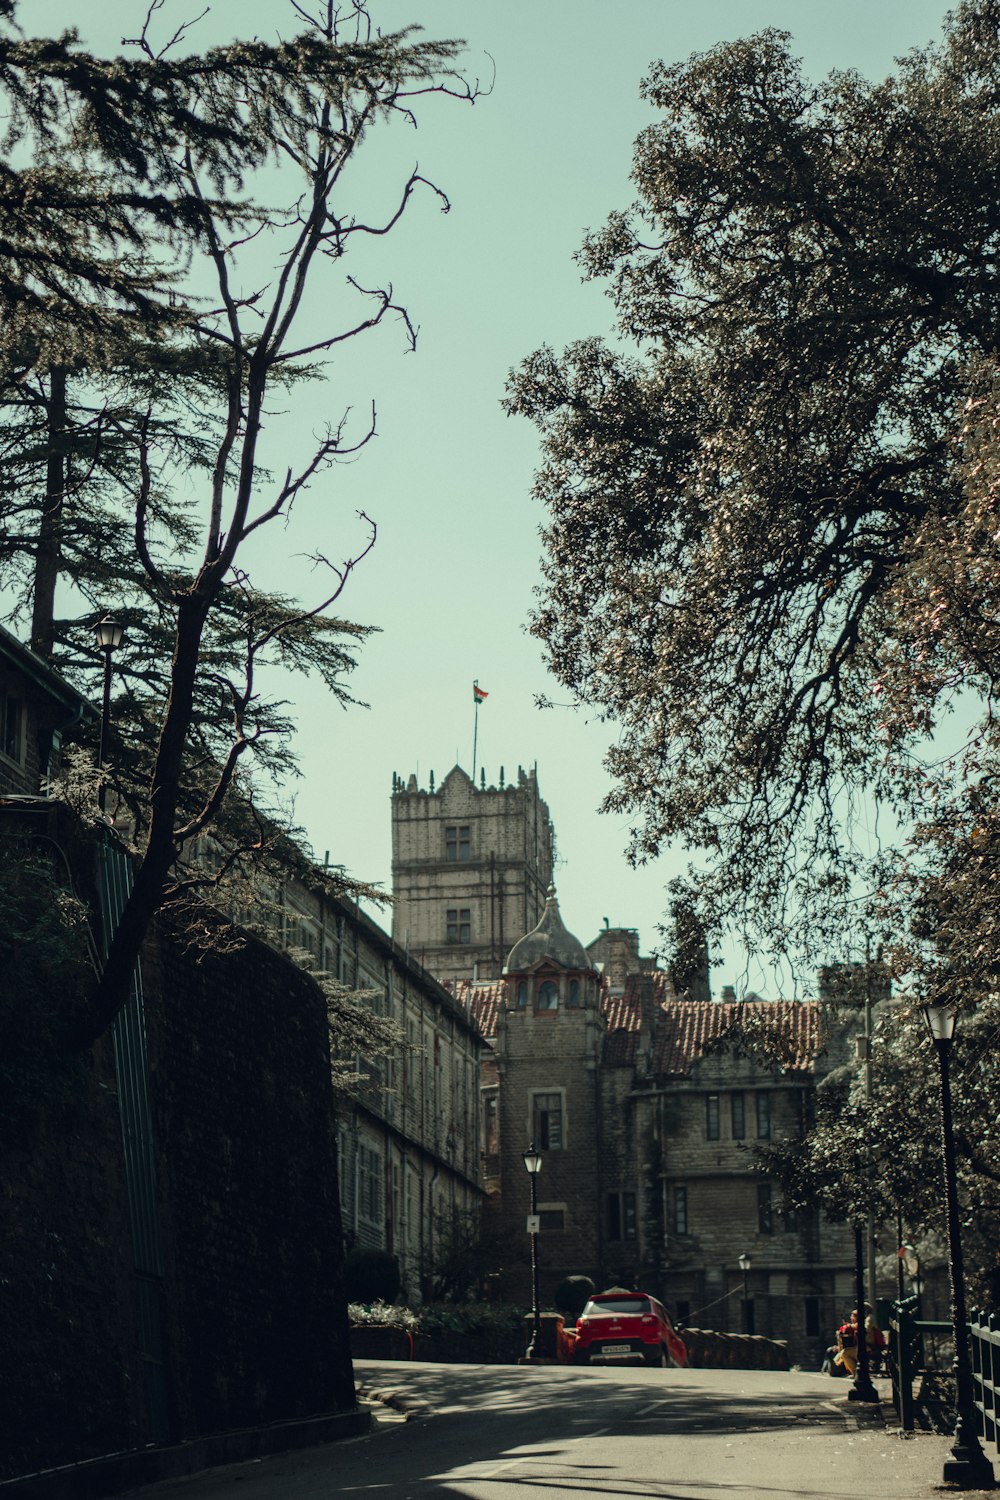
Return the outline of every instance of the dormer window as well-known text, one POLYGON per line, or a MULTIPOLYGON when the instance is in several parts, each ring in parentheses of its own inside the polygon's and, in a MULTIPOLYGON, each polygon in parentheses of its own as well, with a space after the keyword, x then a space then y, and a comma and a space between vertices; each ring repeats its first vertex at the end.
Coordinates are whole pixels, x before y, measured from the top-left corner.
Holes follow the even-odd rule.
POLYGON ((539 985, 537 1000, 537 1010, 542 1011, 553 1011, 559 1008, 559 996, 558 985, 549 979, 539 985))

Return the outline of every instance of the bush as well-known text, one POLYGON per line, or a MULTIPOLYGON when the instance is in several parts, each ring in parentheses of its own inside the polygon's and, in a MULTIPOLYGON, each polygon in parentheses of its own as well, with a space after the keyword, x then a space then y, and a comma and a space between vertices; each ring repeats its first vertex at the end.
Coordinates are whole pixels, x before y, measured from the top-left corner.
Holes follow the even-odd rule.
POLYGON ((349 1303, 393 1303, 399 1293, 401 1282, 400 1270, 397 1258, 387 1251, 357 1248, 349 1252, 345 1258, 345 1284, 349 1303))
POLYGON ((348 1319, 351 1327, 387 1327, 415 1333, 419 1325, 418 1317, 410 1308, 387 1304, 377 1300, 370 1305, 355 1303, 348 1303, 348 1319))
POLYGON ((567 1322, 575 1322, 581 1314, 586 1303, 595 1292, 595 1284, 587 1276, 575 1275, 566 1278, 556 1286, 553 1296, 553 1301, 556 1308, 563 1315, 567 1322))

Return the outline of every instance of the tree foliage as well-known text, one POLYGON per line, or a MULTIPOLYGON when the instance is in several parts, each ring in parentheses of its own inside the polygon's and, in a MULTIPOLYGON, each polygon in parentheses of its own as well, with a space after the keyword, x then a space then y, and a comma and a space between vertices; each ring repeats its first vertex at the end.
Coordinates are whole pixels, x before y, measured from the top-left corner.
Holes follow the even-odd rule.
POLYGON ((270 830, 254 811, 251 761, 288 765, 276 743, 290 728, 286 705, 263 690, 269 673, 315 670, 340 703, 352 701, 343 681, 365 630, 342 619, 334 607, 354 567, 375 540, 371 522, 345 556, 329 506, 310 550, 320 584, 310 603, 257 588, 249 568, 264 529, 285 526, 304 491, 326 488, 332 466, 365 446, 375 421, 334 416, 309 452, 287 453, 264 441, 291 384, 317 378, 341 344, 393 320, 412 346, 415 328, 391 287, 343 273, 343 257, 389 232, 421 191, 446 210, 447 198, 415 168, 394 190, 382 217, 371 219, 352 209, 345 179, 376 129, 416 123, 417 101, 432 92, 471 100, 476 92, 455 73, 456 44, 375 32, 362 5, 322 2, 314 12, 292 5, 300 34, 287 44, 244 43, 191 53, 184 24, 160 50, 152 42, 156 4, 128 56, 101 59, 84 52, 75 33, 28 42, 9 24, 0 37, 0 79, 9 118, 5 171, 15 184, 0 298, 8 312, 0 341, 1 441, 23 483, 2 489, 11 522, 1 562, 16 612, 32 607, 35 643, 93 683, 98 660, 84 633, 98 611, 120 609, 131 629, 131 653, 123 659, 125 752, 117 758, 138 852, 135 882, 76 1043, 100 1034, 118 1009, 151 915, 165 901, 189 895, 205 874, 185 865, 185 854, 234 810, 247 822, 246 848, 265 844, 270 830), (62 582, 77 613, 63 620, 37 602, 62 582))
MULTIPOLYGON (((878 1223, 893 1226, 900 1217, 906 1238, 933 1246, 935 1259, 947 1242, 938 1065, 921 1016, 902 1016, 891 1008, 884 1012, 874 1031, 872 1058, 873 1096, 867 1099, 862 1073, 841 1067, 820 1081, 815 1097, 815 1120, 802 1136, 777 1142, 757 1152, 760 1170, 781 1184, 786 1204, 820 1209, 831 1218, 862 1223, 870 1210, 878 1223)), ((957 1032, 951 1060, 956 1156, 964 1249, 974 1297, 993 1300, 997 1237, 1000 1232, 1000 1171, 997 1166, 1000 1143, 995 1107, 1000 1073, 996 1018, 988 1012, 964 1018, 957 1032)))
POLYGON ((604 279, 617 314, 618 338, 535 352, 510 379, 508 407, 538 425, 545 453, 536 488, 546 508, 544 586, 532 626, 559 681, 617 725, 608 809, 633 818, 630 855, 640 861, 679 839, 702 861, 692 891, 705 919, 741 926, 750 941, 828 959, 875 919, 867 894, 889 888, 878 835, 938 816, 943 791, 957 798, 948 829, 936 836, 954 852, 988 822, 965 801, 971 775, 982 797, 992 772, 990 704, 996 662, 995 370, 1000 240, 1000 9, 995 0, 964 0, 948 20, 942 45, 909 54, 881 84, 846 71, 814 85, 803 77, 786 35, 774 30, 650 72, 642 92, 659 117, 637 139, 633 175, 639 201, 588 238, 579 257, 586 276, 604 279), (976 770, 926 746, 957 701, 981 706, 976 770), (866 829, 856 821, 865 799, 879 809, 866 829), (975 395, 959 433, 970 379, 975 395))

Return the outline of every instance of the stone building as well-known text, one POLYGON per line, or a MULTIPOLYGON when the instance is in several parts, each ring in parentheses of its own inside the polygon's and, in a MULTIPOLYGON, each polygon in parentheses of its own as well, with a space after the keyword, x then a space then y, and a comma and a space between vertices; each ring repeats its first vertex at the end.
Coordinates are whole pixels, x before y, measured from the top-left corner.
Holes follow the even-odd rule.
MULTIPOLYGON (((639 1285, 662 1298, 678 1319, 702 1326, 788 1338, 792 1358, 815 1363, 852 1296, 852 1246, 847 1230, 814 1216, 786 1212, 778 1188, 754 1171, 751 1147, 799 1132, 809 1119, 815 1082, 846 1056, 844 1038, 826 1029, 825 1012, 817 1002, 728 1004, 675 998, 667 973, 645 962, 613 989, 580 942, 566 930, 552 891, 539 924, 513 946, 501 981, 455 986, 493 1046, 481 1075, 485 1182, 501 1221, 517 1224, 526 1212, 529 1191, 521 1154, 530 1142, 543 1151, 543 1167, 536 1183, 541 1224, 541 1287, 546 1299, 564 1275, 587 1274, 599 1285, 639 1285), (773 1062, 746 1054, 725 1039, 735 1026, 757 1011, 767 1017, 773 1062), (740 1254, 751 1257, 745 1307, 740 1254)), ((524 1274, 515 1272, 509 1295, 528 1295, 524 1274)))
POLYGON ((413 774, 406 783, 394 776, 392 802, 392 884, 394 899, 393 938, 441 981, 498 977, 512 943, 535 925, 543 909, 554 860, 554 838, 548 807, 539 794, 536 770, 518 770, 516 782, 507 783, 501 767, 498 784, 486 786, 484 772, 479 786, 457 765, 436 789, 432 772, 428 789, 420 788, 413 774))
POLYGON ((387 1057, 356 1056, 346 1060, 358 1077, 353 1088, 337 1091, 337 1156, 345 1246, 388 1250, 399 1258, 403 1295, 414 1303, 432 1294, 436 1261, 453 1228, 481 1211, 479 1070, 484 1043, 476 1026, 454 997, 354 902, 325 894, 320 883, 291 877, 278 888, 261 892, 259 911, 266 913, 265 936, 275 947, 291 950, 350 990, 363 992, 366 1006, 396 1024, 401 1044, 387 1057))
POLYGON ((99 716, 99 711, 52 667, 0 625, 0 796, 34 796, 43 791, 48 781, 58 774, 63 736, 83 721, 94 722, 99 716))

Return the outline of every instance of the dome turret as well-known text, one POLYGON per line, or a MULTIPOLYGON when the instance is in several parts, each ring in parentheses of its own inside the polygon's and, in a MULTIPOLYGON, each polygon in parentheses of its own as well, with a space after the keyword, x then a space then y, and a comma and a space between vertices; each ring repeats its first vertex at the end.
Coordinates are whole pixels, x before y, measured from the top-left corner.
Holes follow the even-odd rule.
POLYGON ((567 930, 562 920, 554 886, 549 885, 544 911, 536 927, 517 942, 508 955, 504 973, 509 974, 529 971, 544 958, 567 970, 588 971, 593 967, 583 946, 577 938, 567 930))

